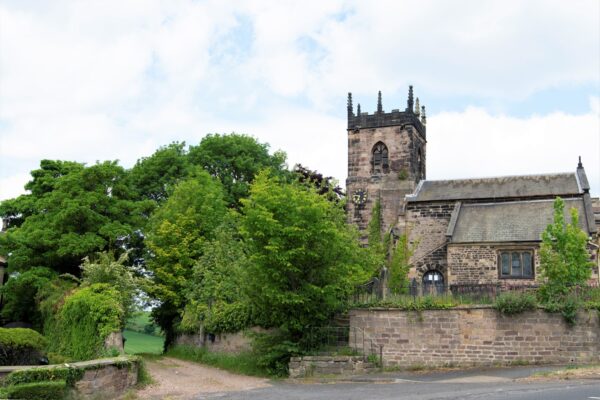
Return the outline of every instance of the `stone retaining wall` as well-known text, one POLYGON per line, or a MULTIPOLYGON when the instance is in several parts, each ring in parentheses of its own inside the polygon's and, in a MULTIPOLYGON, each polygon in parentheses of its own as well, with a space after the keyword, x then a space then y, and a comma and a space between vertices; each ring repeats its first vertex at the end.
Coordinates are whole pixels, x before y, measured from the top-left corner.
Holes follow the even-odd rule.
POLYGON ((292 357, 289 364, 289 378, 300 378, 321 375, 339 375, 362 374, 376 369, 371 363, 365 362, 361 356, 306 356, 302 357, 292 357))
POLYGON ((183 334, 178 336, 175 341, 175 345, 184 345, 204 348, 212 352, 235 353, 246 352, 251 350, 251 337, 245 332, 229 333, 216 335, 212 335, 201 332, 197 334, 183 334))
POLYGON ((472 307, 447 310, 430 310, 417 313, 390 309, 356 309, 350 311, 350 327, 364 330, 364 334, 378 346, 383 346, 383 365, 404 367, 427 366, 484 366, 520 363, 587 363, 600 361, 600 327, 597 311, 579 312, 575 326, 566 325, 560 313, 548 313, 542 310, 536 310, 513 316, 505 316, 490 307, 472 307))
POLYGON ((102 398, 112 398, 124 394, 130 388, 137 384, 139 363, 135 362, 127 365, 122 364, 129 359, 124 357, 105 360, 94 360, 75 363, 71 365, 85 370, 83 378, 75 383, 75 388, 78 394, 84 399, 88 398, 95 399, 101 396, 105 396, 102 398))
MULTIPOLYGON (((127 357, 110 358, 78 362, 68 364, 69 367, 76 368, 84 370, 83 378, 75 383, 75 397, 79 399, 104 399, 115 398, 123 394, 130 388, 136 385, 138 380, 139 359, 127 357)), ((19 370, 38 369, 49 369, 66 366, 62 365, 34 366, 4 366, 0 367, 0 377, 8 375, 11 372, 19 370)))

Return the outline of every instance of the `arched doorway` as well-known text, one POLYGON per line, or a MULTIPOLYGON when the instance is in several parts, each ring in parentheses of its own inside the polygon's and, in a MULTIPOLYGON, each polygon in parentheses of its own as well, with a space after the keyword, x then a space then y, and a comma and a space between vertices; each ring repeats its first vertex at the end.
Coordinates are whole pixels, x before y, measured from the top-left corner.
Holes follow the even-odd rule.
POLYGON ((430 270, 423 275, 423 294, 440 294, 444 292, 444 278, 441 272, 434 270, 430 270))

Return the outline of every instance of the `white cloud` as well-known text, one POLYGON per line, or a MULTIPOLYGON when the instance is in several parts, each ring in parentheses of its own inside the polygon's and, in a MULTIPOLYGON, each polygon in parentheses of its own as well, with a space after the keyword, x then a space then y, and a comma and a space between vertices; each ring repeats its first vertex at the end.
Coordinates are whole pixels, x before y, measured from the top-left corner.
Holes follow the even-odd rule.
MULTIPOLYGON (((346 138, 343 103, 344 93, 405 92, 408 81, 437 96, 464 96, 491 99, 522 99, 539 90, 579 84, 600 84, 600 3, 595 0, 565 1, 397 1, 257 2, 250 0, 231 3, 219 1, 56 1, 50 2, 3 2, 0 6, 0 199, 13 196, 27 180, 26 175, 44 158, 71 159, 90 163, 102 159, 120 159, 126 166, 175 139, 195 143, 208 132, 247 132, 287 152, 292 164, 298 162, 344 181, 346 174, 346 138)), ((598 178, 598 120, 600 101, 597 96, 590 98, 591 114, 576 116, 558 113, 521 119, 489 113, 479 108, 430 116, 429 176, 433 178, 572 170, 577 155, 582 154, 594 190, 600 190, 598 178)))
POLYGON ((429 118, 427 155, 428 179, 440 179, 561 172, 574 172, 577 166, 578 156, 581 156, 593 193, 597 196, 600 192, 600 119, 595 111, 584 115, 571 115, 560 113, 524 118, 518 118, 506 116, 495 116, 479 108, 469 108, 463 112, 442 113, 429 118))

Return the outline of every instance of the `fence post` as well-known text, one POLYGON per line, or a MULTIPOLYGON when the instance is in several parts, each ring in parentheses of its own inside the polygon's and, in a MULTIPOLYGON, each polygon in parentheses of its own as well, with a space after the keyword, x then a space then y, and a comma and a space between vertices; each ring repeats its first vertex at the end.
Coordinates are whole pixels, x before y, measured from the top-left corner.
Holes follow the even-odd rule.
POLYGON ((380 345, 379 363, 380 368, 383 369, 383 345, 380 345))

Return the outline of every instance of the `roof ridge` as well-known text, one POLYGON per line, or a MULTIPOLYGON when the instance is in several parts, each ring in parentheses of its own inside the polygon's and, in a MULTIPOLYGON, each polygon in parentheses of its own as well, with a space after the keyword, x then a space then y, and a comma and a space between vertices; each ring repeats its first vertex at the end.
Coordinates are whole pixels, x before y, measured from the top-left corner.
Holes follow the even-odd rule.
MULTIPOLYGON (((463 203, 461 207, 467 207, 467 208, 479 206, 496 206, 517 204, 549 202, 553 203, 555 200, 555 198, 550 198, 546 199, 542 199, 520 200, 511 201, 491 202, 493 201, 482 203, 463 203)), ((582 197, 571 197, 569 198, 563 198, 563 201, 568 202, 579 201, 583 201, 582 197)))
POLYGON ((556 173, 544 173, 536 174, 514 175, 505 175, 482 177, 475 177, 465 178, 451 179, 429 180, 425 180, 422 182, 443 182, 462 181, 483 180, 487 180, 505 178, 522 178, 545 177, 561 176, 574 175, 578 175, 574 172, 558 172, 556 173))

